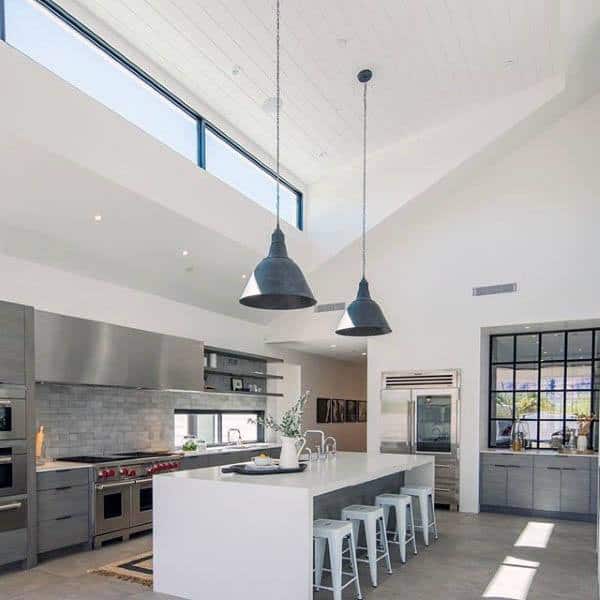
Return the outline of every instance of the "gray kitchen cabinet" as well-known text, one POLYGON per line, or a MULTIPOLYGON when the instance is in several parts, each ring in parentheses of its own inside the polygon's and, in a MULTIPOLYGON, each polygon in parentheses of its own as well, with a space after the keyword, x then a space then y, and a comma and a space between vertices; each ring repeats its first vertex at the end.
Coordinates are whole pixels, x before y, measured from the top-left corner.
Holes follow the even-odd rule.
POLYGON ((0 532, 0 565, 4 565, 24 560, 26 558, 27 550, 27 529, 25 528, 18 529, 0 532))
POLYGON ((9 303, 0 302, 0 330, 2 334, 0 338, 0 382, 18 384, 25 384, 25 307, 9 303))
POLYGON ((533 480, 532 465, 528 463, 520 464, 507 465, 507 506, 523 509, 531 509, 533 506, 533 480))
POLYGON ((591 495, 590 510, 591 514, 597 515, 598 509, 598 460, 592 460, 590 465, 591 483, 591 495))
POLYGON ((482 505, 497 506, 507 506, 507 470, 505 465, 499 464, 483 464, 481 471, 481 482, 480 480, 481 496, 480 501, 482 505))
POLYGON ((43 553, 58 549, 90 542, 90 470, 86 468, 42 472, 37 475, 38 491, 38 552, 43 553))
MULTIPOLYGON (((590 472, 589 468, 562 467, 561 472, 561 485, 560 489, 561 507, 561 512, 591 514, 590 504, 591 498, 590 472)), ((582 463, 587 461, 581 460, 582 463)))
POLYGON ((538 510, 556 512, 560 512, 561 482, 561 472, 559 466, 547 465, 538 466, 537 460, 534 470, 534 498, 533 509, 538 510))

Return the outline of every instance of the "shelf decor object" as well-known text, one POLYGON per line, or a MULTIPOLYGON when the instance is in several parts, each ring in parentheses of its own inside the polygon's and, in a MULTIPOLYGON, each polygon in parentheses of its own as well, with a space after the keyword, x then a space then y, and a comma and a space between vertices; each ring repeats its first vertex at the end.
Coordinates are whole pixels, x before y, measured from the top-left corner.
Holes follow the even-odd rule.
POLYGON ((242 305, 260 309, 283 310, 299 309, 313 306, 317 302, 300 268, 288 255, 283 232, 280 228, 280 106, 281 102, 280 81, 280 0, 276 0, 276 7, 276 227, 273 233, 269 254, 254 269, 239 300, 242 305))
POLYGON ((359 283, 356 299, 348 305, 338 325, 337 334, 347 336, 373 336, 391 333, 391 329, 380 307, 370 296, 369 287, 366 277, 366 155, 367 133, 367 85, 373 74, 371 70, 365 69, 359 72, 357 76, 358 80, 363 86, 363 169, 362 192, 363 197, 362 208, 362 277, 359 283))

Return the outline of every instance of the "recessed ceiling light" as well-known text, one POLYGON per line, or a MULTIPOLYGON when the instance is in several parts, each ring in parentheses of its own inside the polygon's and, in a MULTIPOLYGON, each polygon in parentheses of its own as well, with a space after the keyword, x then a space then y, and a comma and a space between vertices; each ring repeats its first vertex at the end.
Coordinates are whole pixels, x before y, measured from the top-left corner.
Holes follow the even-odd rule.
POLYGON ((246 279, 247 277, 247 275, 246 274, 242 274, 242 279, 246 279))
POLYGON ((235 64, 232 69, 232 73, 235 77, 236 76, 240 73, 242 69, 241 66, 236 64, 236 66, 235 64))
POLYGON ((330 347, 330 348, 334 349, 332 348, 336 348, 336 345, 335 344, 331 344, 330 347))
POLYGON ((367 352, 362 352, 362 356, 366 356, 367 354, 367 352))
POLYGON ((94 221, 97 222, 101 222, 102 220, 102 215, 98 214, 94 216, 94 221))
POLYGON ((525 328, 523 329, 529 329, 532 327, 528 325, 527 325, 523 327, 525 328))
POLYGON ((189 255, 189 251, 187 250, 183 250, 181 253, 184 257, 189 255))

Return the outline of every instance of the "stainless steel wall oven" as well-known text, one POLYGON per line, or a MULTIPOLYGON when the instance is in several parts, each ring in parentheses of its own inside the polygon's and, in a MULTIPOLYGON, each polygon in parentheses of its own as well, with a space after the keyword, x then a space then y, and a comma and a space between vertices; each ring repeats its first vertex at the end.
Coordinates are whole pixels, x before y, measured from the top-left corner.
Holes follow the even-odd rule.
POLYGON ((27 460, 26 443, 23 441, 4 441, 0 443, 0 497, 21 495, 27 493, 27 460))

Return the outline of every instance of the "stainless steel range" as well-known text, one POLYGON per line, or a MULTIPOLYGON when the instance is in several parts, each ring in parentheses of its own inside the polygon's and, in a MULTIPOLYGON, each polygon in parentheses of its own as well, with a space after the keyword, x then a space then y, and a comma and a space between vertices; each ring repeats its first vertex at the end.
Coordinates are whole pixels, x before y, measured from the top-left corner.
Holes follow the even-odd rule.
POLYGON ((93 530, 94 534, 94 548, 100 547, 103 542, 119 538, 125 540, 132 534, 152 529, 152 511, 153 507, 152 480, 153 475, 178 470, 181 465, 181 455, 168 453, 146 452, 131 452, 101 457, 90 456, 66 457, 58 460, 94 464, 93 530))

